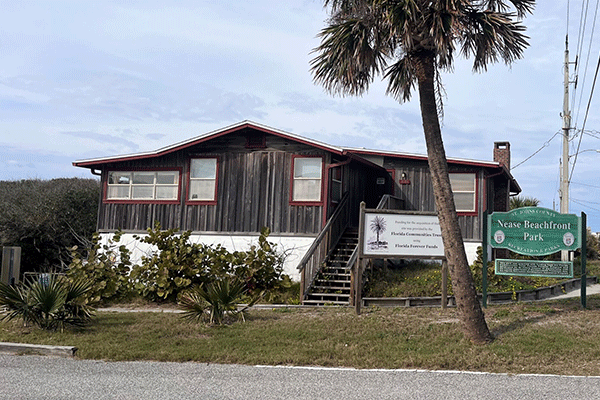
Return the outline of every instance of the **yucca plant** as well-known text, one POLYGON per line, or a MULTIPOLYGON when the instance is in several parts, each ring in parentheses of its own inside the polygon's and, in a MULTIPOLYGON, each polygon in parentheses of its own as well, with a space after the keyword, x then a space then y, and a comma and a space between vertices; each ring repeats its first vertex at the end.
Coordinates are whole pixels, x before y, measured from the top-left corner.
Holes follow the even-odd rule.
POLYGON ((244 282, 238 278, 230 278, 222 280, 213 282, 200 286, 195 289, 190 291, 183 295, 179 303, 180 308, 184 311, 182 315, 183 318, 194 321, 207 321, 211 324, 218 325, 222 325, 226 315, 235 316, 245 321, 245 311, 259 300, 262 294, 254 297, 245 307, 239 309, 238 304, 248 291, 244 282))
POLYGON ((15 286, 10 286, 0 283, 0 314, 3 315, 0 320, 9 320, 21 317, 25 325, 34 324, 45 330, 59 330, 63 331, 66 326, 82 326, 89 322, 93 315, 93 308, 85 304, 84 296, 92 286, 91 282, 81 281, 70 282, 63 277, 53 275, 46 281, 31 281, 15 286))

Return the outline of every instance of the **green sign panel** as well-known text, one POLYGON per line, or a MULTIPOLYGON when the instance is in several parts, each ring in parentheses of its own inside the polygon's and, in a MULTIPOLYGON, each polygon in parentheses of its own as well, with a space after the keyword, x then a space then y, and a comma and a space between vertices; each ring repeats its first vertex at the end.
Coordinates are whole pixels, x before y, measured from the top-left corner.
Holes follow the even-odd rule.
POLYGON ((561 214, 549 209, 538 207, 525 207, 506 212, 494 212, 488 216, 488 243, 494 248, 505 248, 524 255, 540 256, 547 255, 563 250, 575 250, 581 247, 581 218, 571 214, 561 214))
POLYGON ((495 275, 502 275, 535 276, 543 277, 566 278, 573 278, 573 262, 552 261, 518 260, 496 259, 495 262, 495 275))

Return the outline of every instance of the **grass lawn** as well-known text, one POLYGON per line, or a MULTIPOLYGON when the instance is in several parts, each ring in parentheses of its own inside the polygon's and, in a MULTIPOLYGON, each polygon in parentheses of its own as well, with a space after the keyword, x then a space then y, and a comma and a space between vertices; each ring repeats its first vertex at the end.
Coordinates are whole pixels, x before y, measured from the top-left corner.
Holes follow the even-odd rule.
POLYGON ((25 327, 18 321, 0 322, 0 341, 78 346, 77 357, 85 359, 187 361, 214 363, 329 366, 367 368, 411 368, 577 375, 600 375, 600 296, 589 296, 587 310, 581 310, 578 298, 566 300, 491 306, 485 310, 488 323, 496 338, 491 345, 476 346, 464 339, 454 309, 443 310, 435 308, 389 309, 366 308, 361 316, 356 316, 351 308, 310 308, 256 309, 249 312, 246 321, 218 327, 186 322, 177 314, 144 312, 128 313, 100 312, 91 326, 79 331, 51 332, 25 327))

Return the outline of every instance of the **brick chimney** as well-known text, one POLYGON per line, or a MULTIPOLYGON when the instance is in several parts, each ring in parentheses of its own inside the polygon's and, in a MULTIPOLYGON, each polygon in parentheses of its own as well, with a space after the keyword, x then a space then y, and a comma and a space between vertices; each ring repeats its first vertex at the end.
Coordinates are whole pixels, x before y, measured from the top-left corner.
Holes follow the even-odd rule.
POLYGON ((494 142, 493 159, 494 161, 499 163, 502 165, 506 166, 507 169, 510 170, 510 142, 494 142))

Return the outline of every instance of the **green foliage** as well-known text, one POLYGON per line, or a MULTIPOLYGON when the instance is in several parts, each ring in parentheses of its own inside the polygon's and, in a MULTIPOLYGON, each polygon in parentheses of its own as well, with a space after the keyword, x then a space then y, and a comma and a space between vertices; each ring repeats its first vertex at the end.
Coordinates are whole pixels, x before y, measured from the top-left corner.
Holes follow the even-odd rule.
MULTIPOLYGON (((375 265, 369 273, 365 289, 365 296, 372 297, 424 297, 441 295, 442 272, 440 263, 425 262, 417 260, 415 260, 397 265, 391 265, 387 266, 379 265, 375 265)), ((449 294, 453 293, 449 282, 447 290, 449 294)))
POLYGON ((515 197, 510 197, 510 205, 509 203, 510 210, 513 210, 518 208, 527 207, 536 207, 540 204, 540 200, 536 198, 532 197, 514 196, 515 197))
POLYGON ((148 229, 148 236, 135 238, 139 241, 153 245, 157 250, 150 255, 142 257, 141 265, 134 266, 131 273, 131 278, 134 283, 134 287, 142 297, 155 301, 164 300, 175 301, 179 293, 194 286, 198 286, 210 281, 213 277, 222 275, 228 272, 232 256, 221 246, 212 247, 207 245, 189 243, 191 231, 183 232, 178 235, 175 229, 162 231, 158 222, 153 229, 148 229))
POLYGON ((259 293, 270 290, 284 284, 283 273, 284 254, 277 253, 275 244, 267 242, 268 229, 263 229, 256 245, 244 252, 230 252, 220 245, 212 246, 190 242, 190 230, 179 234, 174 229, 162 231, 158 222, 153 229, 148 229, 148 235, 137 240, 155 246, 157 250, 150 255, 142 258, 142 263, 133 267, 131 277, 134 287, 142 297, 155 301, 176 301, 184 291, 210 283, 232 277, 236 277, 243 281, 249 296, 254 296, 259 293))
POLYGON ((588 260, 595 260, 600 259, 600 242, 597 236, 593 235, 590 228, 588 226, 586 237, 587 237, 586 244, 586 256, 588 260))
POLYGON ((182 317, 189 320, 196 321, 205 321, 215 325, 222 325, 227 314, 244 320, 244 314, 247 309, 256 303, 261 296, 257 295, 243 308, 238 308, 238 304, 246 294, 248 290, 245 282, 236 277, 233 277, 208 283, 188 292, 183 295, 179 304, 180 308, 184 311, 182 317))
MULTIPOLYGON (((552 285, 557 283, 561 280, 556 278, 516 276, 496 275, 493 261, 488 262, 487 270, 488 292, 512 292, 514 297, 516 297, 516 292, 522 290, 531 290, 552 285)), ((477 258, 471 267, 477 291, 482 293, 482 257, 483 253, 481 245, 477 249, 477 258)), ((521 256, 527 259, 534 259, 534 257, 526 256, 521 256)), ((511 252, 511 255, 520 256, 515 254, 511 252)), ((516 258, 522 258, 520 257, 513 257, 516 258)))
POLYGON ((288 287, 291 283, 288 277, 283 275, 283 268, 285 257, 285 253, 278 253, 274 244, 268 241, 267 238, 270 232, 268 228, 263 228, 258 239, 258 245, 252 245, 248 251, 242 252, 234 252, 232 262, 234 275, 244 281, 249 295, 254 296, 262 292, 271 293, 272 289, 278 289, 288 287))
POLYGON ((0 311, 3 315, 1 320, 22 319, 25 325, 33 324, 45 330, 58 330, 63 331, 66 326, 83 326, 90 321, 93 315, 93 308, 85 304, 85 296, 92 286, 91 282, 82 280, 72 281, 57 275, 52 275, 47 282, 39 280, 13 286, 0 283, 0 311))
POLYGON ((99 233, 95 233, 86 250, 82 253, 75 245, 71 250, 72 260, 68 267, 67 276, 71 281, 87 281, 92 282, 91 289, 85 293, 87 304, 93 304, 116 300, 121 300, 130 295, 132 291, 129 276, 131 267, 130 252, 125 245, 118 245, 122 235, 119 230, 107 244, 101 245, 99 233))
MULTIPOLYGON (((366 296, 373 297, 404 297, 437 296, 441 294, 441 265, 437 263, 427 263, 419 261, 412 261, 399 266, 391 267, 375 266, 369 275, 367 284, 365 286, 366 296)), ((530 277, 495 275, 494 262, 488 262, 487 270, 488 292, 512 292, 515 297, 518 290, 530 290, 553 285, 560 282, 560 278, 530 277)), ((477 258, 470 267, 477 292, 482 293, 482 249, 480 246, 477 250, 477 258)), ((447 290, 448 295, 453 294, 449 278, 447 290)))
POLYGON ((21 272, 34 271, 40 272, 54 269, 58 266, 68 264, 69 254, 68 249, 80 243, 83 238, 89 239, 95 230, 100 192, 100 183, 95 179, 61 178, 62 179, 42 180, 0 181, 0 246, 20 246, 22 250, 21 272))

